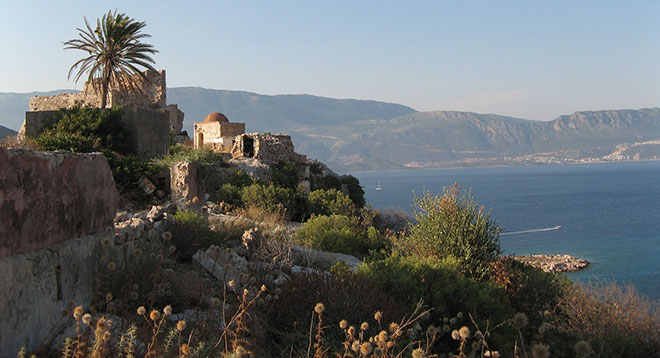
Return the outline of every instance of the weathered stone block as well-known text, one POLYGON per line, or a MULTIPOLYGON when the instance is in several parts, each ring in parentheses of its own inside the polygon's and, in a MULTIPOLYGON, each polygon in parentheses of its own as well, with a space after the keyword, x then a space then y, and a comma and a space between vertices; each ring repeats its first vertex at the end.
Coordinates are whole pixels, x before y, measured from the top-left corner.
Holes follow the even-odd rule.
POLYGON ((122 109, 122 121, 128 129, 131 135, 129 138, 130 142, 129 145, 132 151, 142 158, 149 158, 168 154, 170 137, 169 130, 169 114, 166 112, 147 109, 136 107, 126 107, 122 109))
POLYGON ((85 235, 104 231, 106 227, 111 226, 117 209, 118 193, 107 160, 100 153, 80 154, 65 152, 39 152, 23 149, 0 148, 0 258, 51 246, 60 242, 85 235))
POLYGON ((184 201, 191 200, 195 197, 200 198, 201 194, 198 178, 198 168, 197 164, 193 162, 184 161, 173 164, 171 170, 171 194, 173 202, 183 199, 184 201))

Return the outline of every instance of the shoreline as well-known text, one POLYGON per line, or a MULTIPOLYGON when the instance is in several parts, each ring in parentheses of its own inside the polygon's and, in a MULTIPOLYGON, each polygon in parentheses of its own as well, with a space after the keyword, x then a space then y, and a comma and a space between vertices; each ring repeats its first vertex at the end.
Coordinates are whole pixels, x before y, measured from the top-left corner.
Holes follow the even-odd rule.
POLYGON ((568 255, 557 254, 553 255, 536 254, 534 255, 530 255, 514 256, 513 258, 518 261, 541 269, 546 272, 573 272, 581 270, 589 266, 590 264, 587 260, 578 258, 568 255))

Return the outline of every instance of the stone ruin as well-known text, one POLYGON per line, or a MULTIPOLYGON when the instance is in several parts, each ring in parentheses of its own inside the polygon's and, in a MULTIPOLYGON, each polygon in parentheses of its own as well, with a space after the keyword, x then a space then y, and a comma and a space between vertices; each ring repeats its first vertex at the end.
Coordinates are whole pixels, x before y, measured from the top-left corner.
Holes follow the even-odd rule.
POLYGON ((280 161, 297 164, 307 164, 307 156, 299 154, 294 151, 294 146, 290 136, 285 134, 255 133, 246 133, 238 136, 234 139, 234 144, 231 151, 233 159, 248 158, 254 158, 265 164, 270 165, 274 164, 280 161))
POLYGON ((245 133, 245 123, 232 123, 223 113, 215 112, 206 116, 203 122, 194 123, 194 148, 209 148, 218 153, 230 153, 233 159, 253 158, 266 165, 270 165, 279 161, 302 164, 307 162, 307 157, 296 153, 290 136, 285 134, 255 133, 245 133))
MULTIPOLYGON (((126 90, 127 84, 122 88, 116 85, 109 87, 108 98, 106 108, 117 106, 141 108, 167 112, 171 128, 176 135, 182 131, 184 113, 178 109, 176 104, 166 105, 166 70, 154 71, 148 70, 144 72, 146 80, 139 78, 135 81, 139 87, 133 90, 126 90)), ((51 96, 38 96, 30 99, 30 111, 54 111, 63 108, 69 108, 86 105, 94 107, 100 107, 101 101, 101 95, 91 83, 85 82, 83 92, 62 94, 51 96)), ((139 77, 134 74, 134 78, 139 77)))
MULTIPOLYGON (((119 106, 124 107, 122 120, 132 133, 131 145, 140 157, 147 158, 167 154, 169 148, 170 132, 176 135, 182 132, 184 114, 176 104, 166 105, 166 74, 164 70, 159 71, 145 71, 146 80, 136 79, 139 84, 137 89, 127 91, 125 86, 112 86, 109 90, 109 96, 106 107, 119 106)), ((101 96, 92 84, 86 81, 83 92, 75 93, 61 94, 53 96, 38 96, 30 99, 30 111, 26 112, 26 118, 19 132, 19 136, 37 137, 46 122, 55 115, 61 109, 67 109, 77 106, 86 106, 99 107, 101 102, 101 96)))
POLYGON ((212 149, 217 152, 229 153, 232 150, 235 138, 245 132, 245 123, 230 123, 226 116, 218 112, 208 114, 203 122, 194 123, 194 148, 198 149, 203 147, 212 149))

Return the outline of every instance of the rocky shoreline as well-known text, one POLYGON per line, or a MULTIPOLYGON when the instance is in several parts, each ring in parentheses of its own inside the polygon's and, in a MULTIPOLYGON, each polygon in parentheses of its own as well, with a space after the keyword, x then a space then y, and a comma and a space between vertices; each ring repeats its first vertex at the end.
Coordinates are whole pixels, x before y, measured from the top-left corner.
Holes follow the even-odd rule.
POLYGON ((541 269, 546 272, 571 272, 580 270, 585 268, 589 265, 589 261, 568 255, 544 255, 539 254, 535 255, 514 256, 514 259, 524 263, 541 269))

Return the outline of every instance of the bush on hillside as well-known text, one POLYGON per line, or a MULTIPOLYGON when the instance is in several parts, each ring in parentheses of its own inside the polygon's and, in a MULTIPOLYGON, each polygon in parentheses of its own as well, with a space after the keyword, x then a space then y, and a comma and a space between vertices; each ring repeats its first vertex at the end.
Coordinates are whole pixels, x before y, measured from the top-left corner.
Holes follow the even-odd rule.
POLYGON ((130 154, 128 143, 129 132, 121 121, 121 112, 119 108, 103 109, 88 107, 76 107, 61 110, 49 121, 45 125, 41 133, 36 139, 37 143, 47 150, 69 150, 75 152, 115 152, 119 154, 130 154))
POLYGON ((272 174, 272 181, 275 185, 291 189, 296 189, 299 183, 298 176, 298 171, 295 165, 294 165, 281 160, 271 166, 272 174))
POLYGON ((482 278, 488 273, 490 263, 494 261, 501 252, 499 244, 499 235, 502 228, 490 218, 490 213, 484 211, 484 207, 479 207, 470 194, 461 195, 459 186, 455 183, 452 187, 444 189, 444 194, 439 197, 426 192, 421 198, 415 198, 414 202, 417 209, 415 216, 416 222, 410 226, 410 233, 404 243, 404 252, 420 257, 434 257, 440 259, 452 257, 457 259, 460 264, 461 271, 471 277, 482 278))
POLYGON ((241 194, 241 199, 245 207, 254 206, 259 207, 271 212, 281 211, 283 207, 287 209, 287 216, 291 217, 290 211, 293 207, 295 191, 291 189, 279 187, 272 183, 267 184, 255 183, 251 185, 243 187, 241 194))
POLYGON ((177 259, 190 259, 197 250, 205 249, 217 239, 217 234, 210 229, 208 220, 204 217, 196 212, 188 209, 188 210, 177 211, 173 216, 174 222, 170 230, 172 235, 171 239, 176 253, 175 255, 177 259))
POLYGON ((502 256, 491 264, 491 269, 488 275, 489 280, 499 285, 503 288, 516 312, 525 312, 528 316, 531 326, 539 326, 544 319, 543 312, 551 310, 555 307, 561 298, 565 289, 572 284, 560 273, 547 273, 542 270, 515 260, 510 256, 502 256))
POLYGON ((222 154, 216 153, 211 149, 205 148, 194 149, 194 148, 182 145, 172 145, 169 149, 169 154, 162 157, 151 159, 151 163, 155 166, 160 167, 170 167, 174 164, 181 161, 187 161, 199 163, 201 166, 210 165, 222 167, 229 167, 229 165, 223 158, 222 154))
POLYGON ((142 161, 132 153, 133 149, 129 147, 129 134, 128 130, 121 121, 121 108, 103 109, 88 107, 75 107, 71 109, 62 109, 46 123, 41 133, 34 141, 44 150, 64 150, 76 152, 102 152, 107 159, 119 192, 125 195, 130 199, 136 201, 147 201, 147 196, 139 187, 138 182, 143 177, 149 177, 157 170, 147 162, 142 161))
POLYGON ((637 357, 646 357, 655 356, 660 349, 660 313, 658 309, 658 302, 651 302, 648 298, 637 293, 633 286, 622 286, 614 284, 591 283, 593 284, 567 286, 562 298, 556 307, 554 326, 558 328, 555 334, 564 333, 572 334, 589 341, 596 352, 596 356, 637 357))
POLYGON ((364 191, 361 186, 358 179, 351 175, 345 175, 340 178, 341 185, 347 187, 348 195, 355 205, 359 208, 363 208, 366 203, 364 196, 364 191))
POLYGON ((321 189, 310 192, 309 199, 310 210, 312 214, 319 215, 330 215, 335 214, 349 216, 354 215, 356 211, 356 207, 347 195, 336 189, 325 190, 321 189))
POLYGON ((359 217, 340 215, 331 215, 329 216, 321 215, 310 218, 297 232, 296 237, 297 241, 306 246, 325 251, 348 254, 359 257, 363 257, 374 251, 378 251, 383 249, 387 246, 384 237, 372 226, 366 226, 361 223, 359 217))
MULTIPOLYGON (((464 277, 461 273, 460 263, 453 258, 439 259, 431 257, 405 257, 393 255, 382 260, 368 262, 358 267, 357 273, 365 277, 382 289, 395 301, 403 305, 406 309, 411 310, 421 298, 425 305, 432 309, 431 313, 431 322, 442 322, 446 325, 445 317, 457 317, 454 324, 459 327, 463 325, 470 325, 469 313, 481 327, 486 327, 486 321, 490 322, 491 326, 503 322, 512 316, 514 312, 503 290, 491 284, 464 277)), ((503 342, 513 333, 509 330, 502 329, 497 332, 493 332, 494 336, 489 341, 500 347, 499 343, 503 342)), ((449 340, 443 343, 448 347, 452 344, 449 340)))
POLYGON ((359 328, 362 322, 371 322, 373 328, 369 332, 373 334, 378 332, 379 328, 374 322, 374 312, 381 311, 383 318, 383 327, 387 327, 390 322, 399 322, 406 312, 399 303, 391 298, 381 289, 364 277, 347 272, 342 274, 329 275, 321 273, 292 275, 291 279, 282 287, 279 299, 273 302, 272 307, 268 307, 268 330, 271 337, 277 344, 273 346, 285 348, 287 352, 272 352, 274 356, 289 355, 289 348, 299 351, 305 351, 309 340, 309 324, 314 306, 321 301, 325 306, 323 325, 329 328, 324 338, 328 345, 333 346, 336 353, 344 350, 340 343, 346 338, 344 332, 339 329, 339 322, 344 319, 350 324, 359 328))

